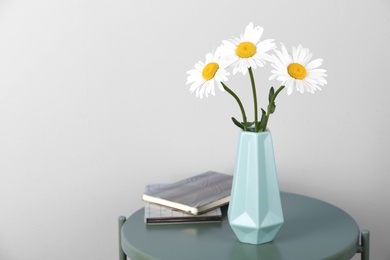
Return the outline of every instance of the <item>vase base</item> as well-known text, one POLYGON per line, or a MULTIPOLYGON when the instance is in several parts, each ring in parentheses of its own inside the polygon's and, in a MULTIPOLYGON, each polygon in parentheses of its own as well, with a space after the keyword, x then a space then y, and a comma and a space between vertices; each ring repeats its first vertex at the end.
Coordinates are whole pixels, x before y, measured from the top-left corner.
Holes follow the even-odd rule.
POLYGON ((275 218, 273 224, 265 226, 261 226, 261 227, 257 229, 252 227, 248 227, 237 225, 234 224, 234 220, 231 224, 231 226, 239 241, 243 243, 256 245, 268 243, 272 241, 276 235, 283 224, 284 222, 283 220, 275 221, 275 218))

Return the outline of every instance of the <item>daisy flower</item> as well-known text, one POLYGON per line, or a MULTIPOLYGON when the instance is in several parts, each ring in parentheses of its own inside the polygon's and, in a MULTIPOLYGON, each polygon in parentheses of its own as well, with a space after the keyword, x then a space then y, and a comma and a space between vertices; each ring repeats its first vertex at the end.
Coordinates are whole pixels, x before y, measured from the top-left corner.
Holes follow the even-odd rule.
POLYGON ((300 44, 297 48, 293 47, 292 51, 292 55, 289 54, 285 46, 281 43, 281 51, 275 50, 277 56, 273 55, 274 60, 271 65, 274 69, 271 76, 269 78, 270 80, 275 79, 279 80, 287 89, 287 94, 290 95, 295 87, 300 93, 308 92, 313 93, 317 90, 321 90, 320 86, 324 86, 327 82, 325 78, 327 76, 324 69, 319 69, 323 61, 322 59, 316 59, 311 61, 312 55, 307 48, 303 48, 300 44))
POLYGON ((223 45, 223 49, 222 49, 224 58, 233 68, 233 75, 240 71, 244 76, 250 67, 254 69, 258 66, 263 67, 266 61, 271 59, 270 55, 265 53, 275 48, 275 44, 273 39, 269 39, 262 41, 259 41, 263 33, 263 28, 258 26, 254 27, 252 22, 247 25, 244 34, 243 33, 240 38, 236 37, 229 41, 222 41, 223 45))
POLYGON ((188 75, 186 85, 191 84, 190 89, 192 94, 196 90, 196 96, 202 99, 204 94, 207 98, 209 94, 215 95, 215 84, 221 91, 225 91, 221 83, 223 81, 227 81, 230 74, 225 70, 226 66, 225 62, 221 61, 220 48, 218 48, 215 53, 207 53, 205 62, 200 61, 194 65, 195 68, 186 72, 190 75, 188 75))

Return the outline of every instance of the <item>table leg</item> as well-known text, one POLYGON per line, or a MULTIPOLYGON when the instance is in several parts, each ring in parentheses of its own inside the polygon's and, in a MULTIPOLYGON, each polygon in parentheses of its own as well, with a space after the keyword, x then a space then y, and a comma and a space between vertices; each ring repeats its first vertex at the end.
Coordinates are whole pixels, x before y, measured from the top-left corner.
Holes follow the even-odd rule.
POLYGON ((368 230, 363 230, 361 233, 361 243, 359 251, 361 254, 361 260, 369 260, 370 246, 370 234, 368 230))
POLYGON ((122 216, 121 215, 118 219, 118 228, 119 240, 118 238, 119 244, 119 260, 126 260, 126 256, 122 248, 121 243, 121 232, 123 224, 126 222, 126 217, 122 216))

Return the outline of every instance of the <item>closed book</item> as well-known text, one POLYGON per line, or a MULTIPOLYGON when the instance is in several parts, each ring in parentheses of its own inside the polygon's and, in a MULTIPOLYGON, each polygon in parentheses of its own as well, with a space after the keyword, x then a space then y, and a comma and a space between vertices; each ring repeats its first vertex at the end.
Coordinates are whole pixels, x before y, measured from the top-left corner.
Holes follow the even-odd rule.
POLYGON ((232 183, 232 176, 220 173, 211 171, 193 176, 177 182, 165 185, 159 188, 147 191, 143 194, 142 199, 146 202, 153 203, 175 209, 194 215, 202 214, 203 213, 222 206, 229 202, 232 183))
MULTIPOLYGON (((144 220, 146 224, 154 225, 157 224, 176 224, 199 223, 207 223, 222 222, 222 213, 220 208, 217 208, 202 214, 197 215, 193 215, 157 204, 145 202, 144 215, 144 220)), ((145 192, 147 192, 155 190, 165 186, 166 184, 153 184, 145 186, 145 192)))
POLYGON ((145 216, 144 220, 146 224, 152 225, 161 224, 178 224, 201 223, 214 223, 222 221, 222 213, 220 208, 217 208, 202 214, 194 215, 188 214, 184 212, 175 210, 167 207, 155 204, 149 203, 145 203, 145 216))

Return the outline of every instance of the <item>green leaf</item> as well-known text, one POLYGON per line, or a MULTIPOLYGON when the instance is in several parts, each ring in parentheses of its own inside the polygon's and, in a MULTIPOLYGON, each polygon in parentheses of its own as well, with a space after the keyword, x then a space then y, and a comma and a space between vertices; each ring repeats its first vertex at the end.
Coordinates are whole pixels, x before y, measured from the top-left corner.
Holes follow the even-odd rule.
POLYGON ((266 113, 264 109, 261 109, 262 113, 261 121, 263 121, 264 118, 265 120, 266 114, 266 113))
POLYGON ((237 120, 233 117, 232 116, 232 120, 234 124, 243 130, 245 130, 245 128, 243 124, 242 124, 237 120))
POLYGON ((274 113, 275 109, 276 109, 276 105, 274 101, 273 103, 268 105, 270 105, 270 114, 274 113))
POLYGON ((242 122, 241 124, 247 127, 248 128, 252 126, 253 124, 254 126, 254 122, 242 122))
POLYGON ((270 114, 274 113, 275 109, 276 109, 276 105, 274 101, 276 97, 275 96, 275 92, 274 87, 271 87, 269 94, 269 104, 268 109, 270 114))
POLYGON ((262 114, 261 119, 256 128, 257 128, 257 130, 263 131, 265 127, 266 123, 266 113, 263 108, 262 110, 261 108, 262 114))
POLYGON ((269 101, 270 103, 275 93, 274 88, 275 87, 271 87, 270 89, 269 96, 269 101))

